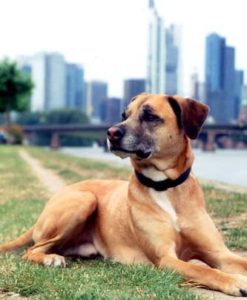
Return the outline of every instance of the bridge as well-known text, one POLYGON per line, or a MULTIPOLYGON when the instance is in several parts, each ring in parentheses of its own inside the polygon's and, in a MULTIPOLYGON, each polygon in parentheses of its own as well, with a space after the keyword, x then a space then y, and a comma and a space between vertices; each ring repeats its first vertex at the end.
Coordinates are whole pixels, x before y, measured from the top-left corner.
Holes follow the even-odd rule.
MULTIPOLYGON (((41 125, 23 126, 23 130, 25 134, 27 139, 31 142, 35 140, 35 136, 41 133, 46 133, 51 135, 50 145, 52 149, 56 149, 60 146, 59 139, 59 135, 66 133, 72 133, 77 132, 82 133, 86 136, 93 133, 96 140, 102 145, 106 145, 106 133, 111 124, 104 124, 96 125, 88 124, 90 125, 67 124, 62 125, 41 125)), ((229 141, 231 141, 236 144, 236 139, 243 147, 247 148, 247 125, 242 126, 237 124, 206 124, 202 129, 197 141, 193 143, 198 146, 199 142, 201 147, 205 150, 211 151, 215 149, 216 144, 219 144, 223 137, 229 141)))

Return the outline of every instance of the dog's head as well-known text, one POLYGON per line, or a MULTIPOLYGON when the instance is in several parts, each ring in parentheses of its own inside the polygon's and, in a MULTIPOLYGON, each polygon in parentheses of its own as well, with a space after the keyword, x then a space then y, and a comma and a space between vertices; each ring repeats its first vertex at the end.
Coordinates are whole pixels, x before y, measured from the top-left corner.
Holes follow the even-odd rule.
POLYGON ((207 116, 208 110, 207 106, 195 100, 174 96, 157 95, 143 93, 132 99, 132 100, 122 115, 122 122, 115 125, 108 129, 108 138, 111 151, 122 158, 130 156, 134 159, 141 160, 147 160, 153 158, 159 158, 169 153, 173 153, 177 151, 185 137, 192 139, 196 138, 207 116))

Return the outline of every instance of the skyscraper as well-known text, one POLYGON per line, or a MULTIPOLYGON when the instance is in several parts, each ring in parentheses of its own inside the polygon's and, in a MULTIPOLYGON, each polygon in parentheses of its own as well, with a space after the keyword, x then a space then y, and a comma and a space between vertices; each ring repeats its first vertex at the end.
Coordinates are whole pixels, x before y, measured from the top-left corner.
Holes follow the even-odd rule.
POLYGON ((79 65, 70 63, 67 63, 66 66, 66 107, 77 109, 81 111, 86 112, 86 102, 84 98, 84 72, 83 68, 79 65))
POLYGON ((165 58, 166 60, 165 51, 165 31, 164 22, 162 18, 158 14, 153 1, 150 1, 149 6, 149 13, 150 11, 148 34, 149 34, 148 57, 147 83, 147 91, 151 93, 164 93, 165 87, 165 75, 166 63, 165 58))
POLYGON ((147 76, 146 91, 153 93, 157 93, 176 94, 181 93, 181 44, 181 28, 173 24, 166 28, 165 27, 163 18, 159 16, 153 0, 149 2, 149 10, 150 14, 149 21, 149 35, 147 76))
POLYGON ((201 102, 205 102, 205 83, 199 81, 199 76, 197 72, 196 72, 192 74, 191 79, 191 87, 190 96, 194 99, 199 100, 201 102))
POLYGON ((107 83, 100 81, 91 81, 86 84, 86 91, 87 111, 87 115, 91 118, 92 122, 99 123, 100 121, 100 115, 101 103, 107 96, 108 91, 107 83))
POLYGON ((236 102, 241 93, 241 79, 237 76, 235 68, 235 49, 226 45, 226 39, 214 33, 206 37, 206 65, 205 69, 206 95, 207 104, 211 107, 211 113, 216 123, 226 123, 231 122, 237 119, 239 111, 236 108, 236 102))
POLYGON ((106 98, 101 101, 101 106, 100 113, 101 121, 105 123, 111 125, 120 122, 121 106, 121 102, 122 102, 120 98, 110 97, 112 98, 106 98))
POLYGON ((166 93, 171 95, 176 94, 180 94, 181 92, 181 72, 182 74, 181 65, 181 29, 179 26, 172 24, 166 30, 166 80, 165 91, 166 93))
POLYGON ((55 53, 46 54, 46 90, 45 109, 49 110, 58 109, 66 107, 66 64, 64 58, 61 54, 55 53))
POLYGON ((242 71, 237 70, 236 72, 235 70, 235 90, 234 94, 235 98, 234 107, 234 118, 235 120, 239 119, 240 114, 241 110, 242 103, 242 99, 244 95, 243 90, 244 92, 244 72, 242 71))
POLYGON ((34 88, 32 92, 30 109, 32 110, 30 111, 40 111, 45 110, 46 88, 46 57, 45 53, 39 53, 30 57, 20 57, 18 60, 18 64, 20 68, 24 73, 27 68, 30 70, 31 77, 34 84, 34 88))
POLYGON ((131 99, 135 96, 141 93, 145 92, 145 79, 128 79, 124 81, 124 101, 123 105, 124 107, 127 106, 131 99))

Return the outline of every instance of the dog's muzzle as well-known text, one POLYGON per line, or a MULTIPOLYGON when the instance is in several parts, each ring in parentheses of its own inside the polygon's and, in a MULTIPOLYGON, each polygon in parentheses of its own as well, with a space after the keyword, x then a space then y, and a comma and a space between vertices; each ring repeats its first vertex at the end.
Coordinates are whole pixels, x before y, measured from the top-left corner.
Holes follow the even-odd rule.
POLYGON ((109 147, 112 152, 118 156, 122 157, 123 158, 133 155, 138 159, 146 159, 150 157, 152 153, 152 151, 148 148, 139 145, 139 148, 137 145, 136 149, 130 149, 130 148, 123 145, 123 137, 124 139, 126 133, 126 129, 122 126, 112 126, 112 127, 108 129, 107 134, 109 142, 109 147))

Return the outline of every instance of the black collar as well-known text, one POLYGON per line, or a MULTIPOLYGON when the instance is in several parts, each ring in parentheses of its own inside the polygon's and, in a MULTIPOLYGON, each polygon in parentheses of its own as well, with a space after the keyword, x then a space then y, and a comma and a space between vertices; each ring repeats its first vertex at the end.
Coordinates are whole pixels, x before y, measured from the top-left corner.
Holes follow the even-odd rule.
POLYGON ((191 171, 191 168, 188 168, 185 172, 180 175, 177 179, 173 180, 169 178, 161 181, 154 181, 135 170, 135 174, 140 183, 141 183, 146 186, 154 189, 157 191, 164 191, 170 188, 176 187, 177 186, 183 183, 188 177, 191 171))

